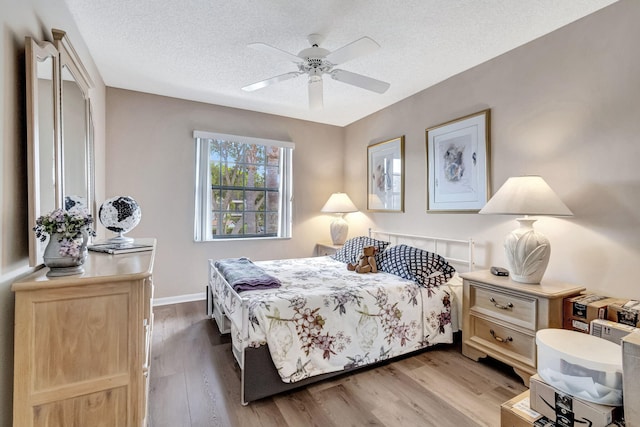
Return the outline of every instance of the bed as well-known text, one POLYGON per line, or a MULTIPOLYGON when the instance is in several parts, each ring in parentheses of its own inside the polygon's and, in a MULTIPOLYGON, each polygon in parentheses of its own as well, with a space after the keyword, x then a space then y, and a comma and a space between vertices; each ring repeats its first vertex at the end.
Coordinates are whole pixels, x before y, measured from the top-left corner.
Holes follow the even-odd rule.
POLYGON ((456 271, 471 271, 474 265, 472 240, 446 239, 370 230, 368 235, 351 239, 333 256, 253 262, 268 277, 274 278, 281 285, 264 289, 245 290, 231 283, 223 260, 209 260, 209 283, 207 287, 207 308, 209 316, 215 320, 221 333, 231 334, 232 350, 241 372, 241 400, 243 404, 360 368, 382 362, 435 345, 453 342, 453 334, 458 328, 462 299, 462 282, 456 271), (345 268, 363 246, 370 244, 377 246, 376 262, 382 269, 377 273, 358 274, 345 268))

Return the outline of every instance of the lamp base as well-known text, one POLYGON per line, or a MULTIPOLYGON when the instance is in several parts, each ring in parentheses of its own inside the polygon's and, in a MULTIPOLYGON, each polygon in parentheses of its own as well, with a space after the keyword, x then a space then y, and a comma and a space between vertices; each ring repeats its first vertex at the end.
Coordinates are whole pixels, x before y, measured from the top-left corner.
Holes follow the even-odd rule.
POLYGON ((520 227, 506 236, 504 246, 510 273, 511 279, 517 282, 531 284, 538 284, 541 280, 546 270, 550 256, 550 244, 547 238, 543 234, 538 232, 533 229, 533 223, 537 220, 530 218, 519 218, 520 227))
POLYGON ((338 214, 335 218, 331 223, 330 228, 330 232, 333 245, 342 245, 345 243, 348 233, 348 225, 342 216, 342 214, 338 214))

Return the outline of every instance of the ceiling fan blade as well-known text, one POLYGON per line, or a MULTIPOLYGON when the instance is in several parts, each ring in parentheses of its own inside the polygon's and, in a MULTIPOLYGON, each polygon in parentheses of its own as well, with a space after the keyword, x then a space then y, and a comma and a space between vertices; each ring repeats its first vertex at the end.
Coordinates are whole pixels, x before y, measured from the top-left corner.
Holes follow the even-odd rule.
POLYGON ((309 88, 309 108, 316 110, 323 108, 323 82, 322 77, 318 79, 310 79, 308 84, 309 88))
POLYGON ((303 62, 303 59, 293 54, 272 46, 262 43, 251 43, 246 46, 262 52, 269 53, 278 56, 287 60, 295 63, 299 63, 303 62))
POLYGON ((249 92, 257 90, 263 88, 272 84, 288 80, 296 77, 304 73, 298 72, 290 72, 285 74, 280 75, 264 80, 242 87, 242 90, 249 92))
POLYGON ((333 79, 368 90, 382 94, 390 87, 389 83, 375 79, 359 74, 339 69, 335 69, 330 74, 333 79))
POLYGON ((361 56, 373 52, 381 46, 369 37, 363 37, 334 51, 327 55, 325 59, 334 65, 338 65, 361 56))

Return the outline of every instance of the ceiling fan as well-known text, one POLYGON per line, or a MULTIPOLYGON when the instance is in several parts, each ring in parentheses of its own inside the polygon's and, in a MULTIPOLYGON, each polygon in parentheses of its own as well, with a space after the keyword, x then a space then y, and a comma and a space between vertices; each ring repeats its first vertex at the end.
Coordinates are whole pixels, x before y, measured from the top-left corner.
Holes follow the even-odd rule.
POLYGON ((272 84, 288 80, 304 74, 308 74, 309 105, 311 109, 318 109, 323 107, 323 75, 328 74, 335 80, 378 93, 382 94, 390 87, 389 83, 359 74, 335 68, 334 67, 361 56, 372 52, 380 47, 375 41, 368 37, 363 37, 332 52, 319 46, 324 39, 323 35, 311 34, 307 38, 312 47, 302 50, 296 55, 263 43, 249 43, 248 47, 261 51, 273 54, 297 64, 298 70, 273 77, 245 86, 241 89, 249 92, 263 88, 272 84))

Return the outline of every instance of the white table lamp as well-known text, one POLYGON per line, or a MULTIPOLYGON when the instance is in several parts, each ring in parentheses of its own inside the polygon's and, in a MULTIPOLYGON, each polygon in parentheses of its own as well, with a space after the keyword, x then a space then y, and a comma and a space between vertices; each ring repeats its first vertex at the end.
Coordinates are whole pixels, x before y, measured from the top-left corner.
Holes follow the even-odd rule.
POLYGON ((550 243, 546 237, 533 229, 533 223, 537 220, 528 215, 563 216, 572 216, 573 214, 557 195, 540 176, 510 177, 478 213, 483 214, 494 214, 525 215, 517 220, 521 226, 506 236, 504 246, 511 278, 516 282, 536 284, 540 282, 549 262, 550 252, 550 243))
POLYGON ((355 212, 358 210, 346 193, 333 193, 325 204, 321 210, 321 212, 337 214, 335 218, 331 223, 330 229, 333 245, 341 245, 345 243, 348 232, 348 225, 343 217, 345 213, 355 212))

